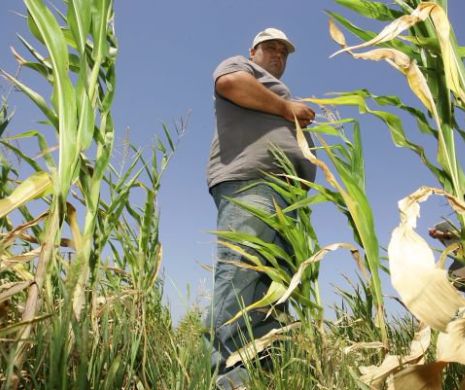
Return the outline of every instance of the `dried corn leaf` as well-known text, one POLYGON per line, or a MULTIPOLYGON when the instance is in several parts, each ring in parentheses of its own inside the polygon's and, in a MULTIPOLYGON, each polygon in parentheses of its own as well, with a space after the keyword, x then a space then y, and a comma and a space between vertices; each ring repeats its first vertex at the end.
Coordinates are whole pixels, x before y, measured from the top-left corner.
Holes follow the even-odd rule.
POLYGON ((31 200, 42 196, 52 189, 52 180, 49 174, 45 172, 39 172, 32 175, 21 183, 8 197, 0 200, 0 218, 3 217, 16 208, 31 200))
POLYGON ((430 2, 425 2, 420 4, 414 12, 410 15, 404 15, 387 25, 377 36, 370 40, 360 44, 344 48, 334 53, 331 57, 339 54, 343 52, 364 48, 386 42, 396 38, 397 36, 417 23, 426 19, 429 15, 432 9, 438 5, 430 2))
POLYGON ((415 365, 407 367, 403 369, 394 375, 393 385, 393 389, 400 390, 406 389, 413 390, 442 390, 442 371, 446 364, 441 362, 435 362, 424 365, 415 365))
POLYGON ((410 88, 423 104, 434 116, 437 121, 438 126, 440 126, 433 97, 426 80, 415 61, 410 59, 406 54, 398 50, 386 48, 387 49, 376 49, 361 53, 357 53, 349 52, 353 57, 359 59, 378 61, 385 60, 394 67, 406 76, 410 88))
POLYGON ((295 329, 301 326, 301 322, 296 322, 281 328, 272 329, 272 330, 262 337, 258 339, 252 341, 229 356, 226 362, 226 367, 231 367, 238 363, 242 361, 250 361, 258 354, 264 350, 268 347, 274 342, 283 338, 283 334, 293 329, 295 329))
POLYGON ((21 237, 24 231, 31 227, 35 226, 39 223, 50 213, 46 212, 40 215, 32 220, 18 226, 9 232, 4 235, 0 235, 2 239, 1 245, 3 246, 3 249, 7 248, 18 236, 21 237))
POLYGON ((333 19, 334 18, 330 18, 329 21, 329 30, 331 38, 342 47, 344 48, 347 46, 345 37, 341 30, 339 29, 333 19))
POLYGON ((383 43, 395 39, 404 31, 418 23, 424 21, 429 17, 431 17, 437 36, 441 50, 441 55, 444 65, 444 71, 447 84, 450 90, 465 103, 465 81, 459 69, 459 60, 456 56, 453 49, 450 38, 450 24, 446 14, 442 7, 435 3, 431 2, 421 2, 411 15, 405 15, 395 20, 384 28, 376 37, 361 44, 348 47, 346 46, 332 55, 332 57, 343 52, 349 52, 353 55, 352 51, 383 43))
POLYGON ((68 202, 66 203, 67 209, 67 217, 70 228, 73 238, 74 249, 75 248, 80 248, 82 244, 82 238, 77 219, 77 215, 75 207, 70 203, 68 202))
POLYGON ((398 202, 401 215, 401 224, 393 231, 388 250, 392 284, 396 289, 407 307, 417 318, 434 328, 440 330, 445 330, 447 325, 455 315, 458 309, 465 305, 465 300, 448 281, 447 272, 436 267, 433 253, 427 243, 414 230, 420 209, 419 203, 426 200, 432 193, 444 195, 455 210, 462 213, 465 211, 465 205, 442 190, 422 186, 418 191, 398 202))
POLYGON ((415 332, 414 337, 410 345, 409 356, 413 357, 417 356, 421 358, 419 362, 423 364, 424 356, 430 344, 431 340, 431 327, 421 323, 419 330, 415 332))
POLYGON ((30 281, 26 281, 24 282, 18 282, 10 283, 6 286, 2 286, 1 289, 6 291, 0 292, 0 303, 10 298, 14 295, 26 289, 30 286, 32 282, 30 281))
POLYGON ((39 256, 42 249, 42 247, 39 247, 27 252, 17 255, 8 256, 3 254, 0 258, 2 261, 0 265, 0 271, 4 271, 6 269, 11 268, 19 264, 22 264, 31 260, 39 256))
POLYGON ((404 365, 418 362, 422 360, 426 351, 429 346, 431 337, 431 328, 422 324, 419 330, 415 333, 414 338, 411 343, 410 348, 409 355, 404 357, 396 355, 387 355, 380 366, 359 367, 360 370, 363 375, 360 379, 364 383, 379 389, 383 384, 387 377, 400 369, 404 365))
POLYGON ((340 248, 344 248, 350 250, 355 259, 357 263, 361 269, 365 277, 368 277, 368 273, 364 267, 362 262, 359 257, 359 253, 357 249, 351 244, 345 243, 336 243, 327 246, 321 249, 314 255, 308 259, 301 263, 297 271, 294 275, 291 280, 288 288, 283 296, 279 300, 277 304, 283 303, 290 297, 292 293, 297 287, 301 282, 302 277, 304 272, 307 267, 314 263, 321 261, 324 256, 328 253, 332 251, 336 250, 340 248))
POLYGON ((374 342, 363 342, 355 343, 350 346, 344 348, 343 351, 344 354, 349 354, 355 351, 366 349, 383 349, 385 345, 381 342, 376 341, 374 342))
POLYGON ((437 342, 437 360, 443 362, 456 362, 461 364, 465 364, 465 317, 451 322, 447 325, 447 333, 440 333, 437 342))
POLYGON ((387 355, 381 365, 382 366, 360 366, 359 369, 362 374, 360 380, 364 383, 375 388, 380 388, 383 384, 387 377, 393 372, 398 369, 401 364, 400 356, 387 355))

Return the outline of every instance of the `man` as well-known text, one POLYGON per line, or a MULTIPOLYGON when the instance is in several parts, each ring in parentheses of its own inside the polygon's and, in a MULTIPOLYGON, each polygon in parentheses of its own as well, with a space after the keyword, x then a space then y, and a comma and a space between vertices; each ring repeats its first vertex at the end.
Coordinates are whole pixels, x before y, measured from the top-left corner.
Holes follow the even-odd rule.
MULTIPOLYGON (((446 247, 451 245, 460 241, 460 233, 451 223, 447 221, 443 221, 435 225, 434 227, 429 229, 429 235, 433 238, 437 239, 446 247)), ((453 282, 455 287, 462 292, 465 292, 465 264, 461 261, 454 258, 451 264, 448 269, 448 273, 453 282)), ((458 250, 454 250, 453 254, 457 255, 458 250)), ((461 251, 463 257, 463 248, 461 251)))
MULTIPOLYGON (((214 71, 216 128, 211 148, 208 170, 208 186, 218 209, 217 229, 248 233, 278 245, 287 250, 286 244, 276 232, 263 222, 224 197, 234 198, 270 212, 274 211, 273 200, 281 207, 287 206, 284 199, 264 183, 243 191, 239 191, 245 186, 263 177, 263 171, 281 173, 270 151, 270 144, 278 145, 293 163, 300 177, 313 182, 316 168, 305 159, 296 142, 295 118, 303 128, 312 123, 315 114, 306 104, 291 99, 290 91, 280 79, 285 70, 288 55, 296 50, 294 46, 283 32, 274 28, 268 28, 258 34, 253 41, 249 59, 242 56, 232 57, 222 62, 214 71)), ((241 389, 246 371, 242 366, 230 370, 225 369, 226 358, 243 344, 242 339, 249 336, 244 318, 230 325, 223 324, 238 312, 242 305, 247 306, 263 297, 272 281, 265 275, 230 263, 234 261, 244 261, 238 253, 218 244, 218 261, 215 268, 215 281, 212 306, 205 324, 214 331, 210 338, 213 343, 212 365, 219 371, 217 386, 221 389, 241 389)), ((265 313, 253 311, 250 315, 250 323, 255 339, 280 326, 278 322, 271 318, 265 320, 265 313)), ((313 144, 308 135, 308 141, 313 144)))

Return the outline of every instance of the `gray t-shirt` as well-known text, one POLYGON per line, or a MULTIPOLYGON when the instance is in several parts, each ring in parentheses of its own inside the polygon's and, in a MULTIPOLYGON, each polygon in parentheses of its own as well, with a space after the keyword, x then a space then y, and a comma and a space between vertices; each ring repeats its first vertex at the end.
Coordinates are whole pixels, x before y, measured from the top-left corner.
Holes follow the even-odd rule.
MULTIPOLYGON (((210 156, 207 171, 207 180, 209 188, 217 184, 225 181, 257 179, 263 177, 261 171, 277 173, 282 173, 270 151, 270 143, 278 146, 287 156, 294 165, 300 177, 309 181, 313 181, 315 177, 315 166, 305 159, 296 141, 296 132, 294 124, 279 116, 244 108, 222 97, 215 92, 215 104, 216 126, 210 152, 210 156)), ((225 60, 215 70, 213 76, 215 82, 222 75, 239 71, 245 71, 251 74, 267 88, 285 99, 291 99, 290 91, 285 84, 258 65, 241 56, 236 56, 225 60)), ((313 141, 307 132, 306 135, 309 145, 313 147, 313 141)))

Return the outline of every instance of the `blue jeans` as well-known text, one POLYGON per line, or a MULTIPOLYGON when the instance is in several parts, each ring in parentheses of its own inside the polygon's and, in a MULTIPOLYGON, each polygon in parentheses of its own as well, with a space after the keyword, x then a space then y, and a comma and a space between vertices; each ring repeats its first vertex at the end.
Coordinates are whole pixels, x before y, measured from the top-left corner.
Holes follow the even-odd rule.
MULTIPOLYGON (((228 356, 244 344, 243 339, 251 339, 243 318, 229 325, 223 324, 237 314, 243 305, 245 307, 262 298, 267 291, 271 283, 270 277, 262 273, 240 267, 234 264, 222 262, 221 260, 233 261, 247 261, 238 253, 218 243, 217 254, 217 262, 215 266, 213 300, 206 319, 206 326, 213 329, 210 338, 213 347, 212 360, 212 366, 219 369, 220 374, 226 371, 224 365, 228 356)), ((225 196, 245 202, 257 208, 274 213, 273 199, 282 208, 288 206, 283 198, 270 187, 264 184, 259 184, 245 191, 238 192, 241 188, 255 181, 231 181, 220 183, 212 188, 211 192, 218 210, 217 229, 242 232, 256 236, 267 242, 276 244, 288 251, 287 246, 278 233, 258 218, 252 215, 247 211, 224 198, 225 196)), ((266 313, 255 311, 249 312, 250 324, 254 338, 258 338, 281 325, 271 316, 265 320, 266 313)), ((251 253, 251 248, 245 248, 251 253)), ((288 306, 283 305, 282 310, 288 306)))

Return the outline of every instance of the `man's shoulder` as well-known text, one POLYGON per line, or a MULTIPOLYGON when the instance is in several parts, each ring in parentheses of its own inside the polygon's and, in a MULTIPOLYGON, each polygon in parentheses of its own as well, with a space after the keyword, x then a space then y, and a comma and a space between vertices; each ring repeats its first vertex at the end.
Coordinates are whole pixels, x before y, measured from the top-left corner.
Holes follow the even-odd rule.
POLYGON ((253 74, 253 66, 252 62, 245 57, 240 55, 236 55, 228 58, 222 61, 216 68, 213 74, 214 80, 223 75, 239 71, 245 71, 253 74))
POLYGON ((232 56, 225 59, 220 63, 220 65, 226 63, 237 63, 239 64, 244 63, 248 64, 252 62, 244 56, 242 55, 234 55, 236 56, 232 56))

